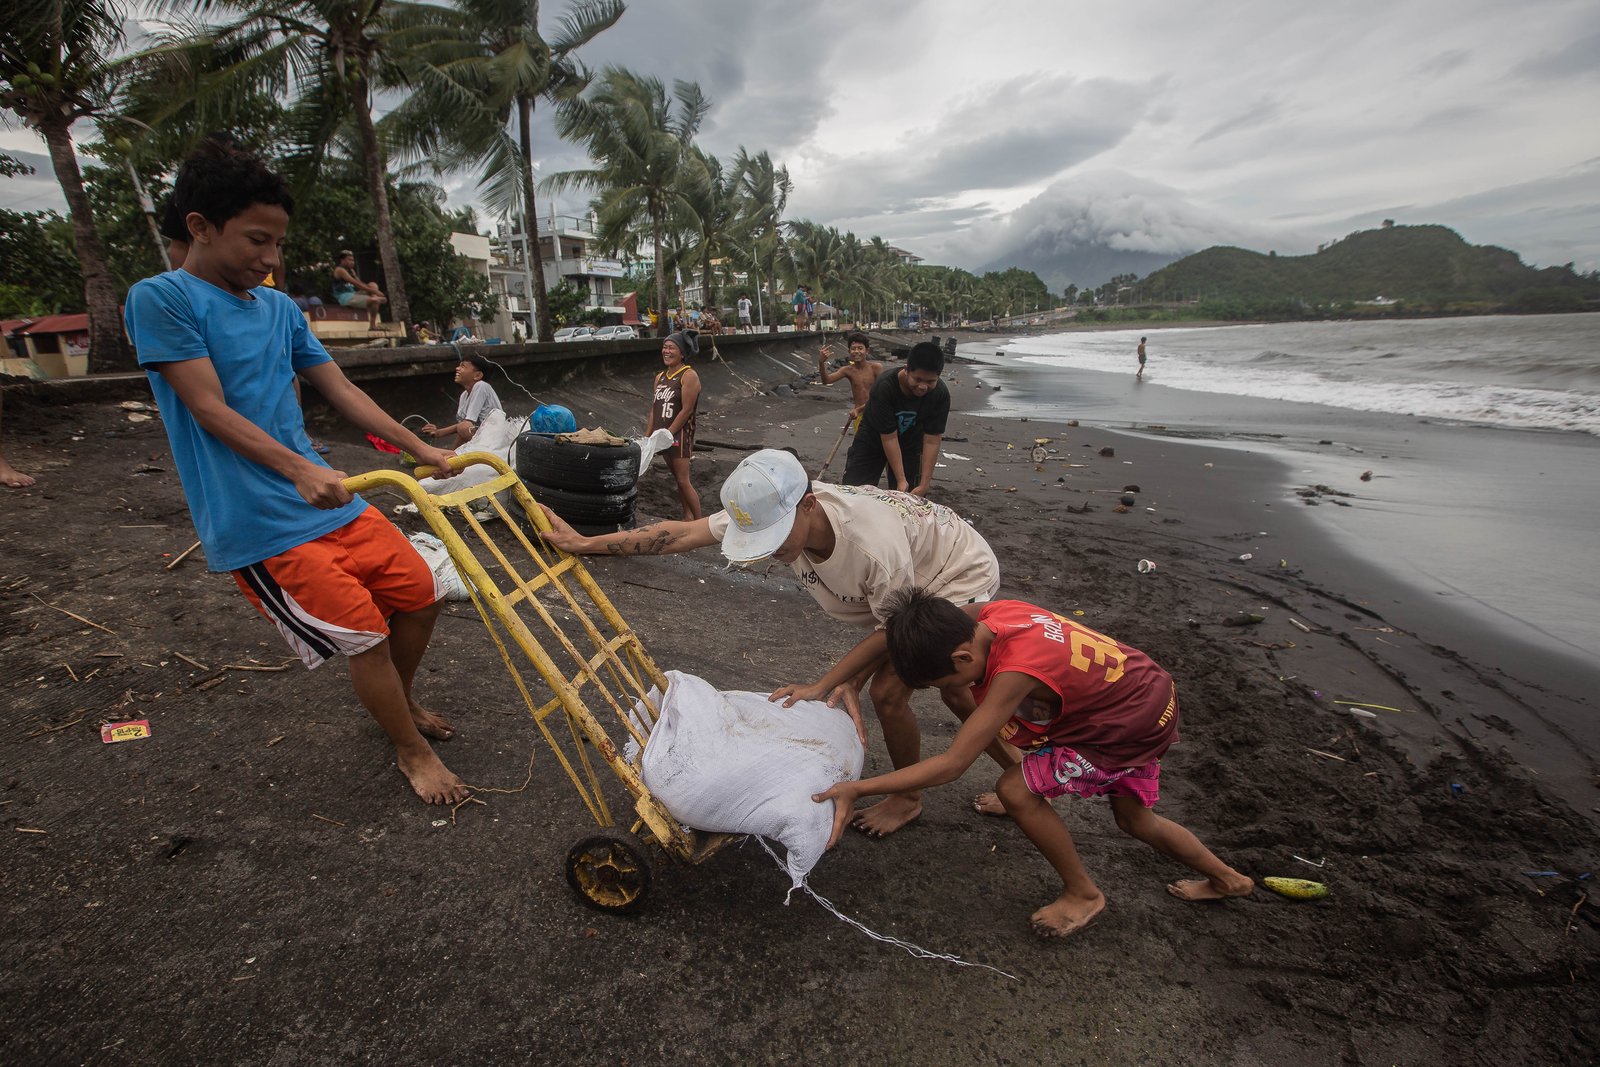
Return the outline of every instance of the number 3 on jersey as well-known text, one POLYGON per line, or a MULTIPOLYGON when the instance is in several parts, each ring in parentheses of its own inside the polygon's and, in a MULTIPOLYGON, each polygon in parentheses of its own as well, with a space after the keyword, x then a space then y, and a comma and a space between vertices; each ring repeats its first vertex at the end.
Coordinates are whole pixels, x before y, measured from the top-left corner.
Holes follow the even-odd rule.
POLYGON ((1070 662, 1073 667, 1087 673, 1094 664, 1105 668, 1105 681, 1108 685, 1123 677, 1126 655, 1113 640, 1068 619, 1061 619, 1062 623, 1068 628, 1071 653, 1070 662))

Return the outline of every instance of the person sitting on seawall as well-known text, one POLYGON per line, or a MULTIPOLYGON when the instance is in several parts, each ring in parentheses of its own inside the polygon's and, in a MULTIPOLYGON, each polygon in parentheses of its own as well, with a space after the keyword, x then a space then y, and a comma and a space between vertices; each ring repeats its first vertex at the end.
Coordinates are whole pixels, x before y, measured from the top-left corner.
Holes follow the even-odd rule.
POLYGON ((1031 913, 1032 928, 1043 937, 1065 937, 1083 928, 1104 909, 1105 899, 1084 868, 1067 827, 1048 801, 1058 796, 1107 797, 1118 828, 1203 876, 1168 884, 1168 893, 1184 901, 1213 900, 1250 895, 1254 882, 1219 859, 1186 828, 1152 812, 1159 798, 1162 754, 1177 740, 1179 709, 1173 678, 1143 653, 1058 614, 1018 600, 960 607, 933 593, 918 589, 891 599, 884 608, 889 659, 907 685, 965 696, 963 723, 945 753, 870 779, 838 783, 813 799, 835 803, 832 845, 840 838, 856 798, 953 782, 998 738, 1027 754, 1001 774, 996 790, 1007 812, 1059 874, 1064 888, 1057 899, 1031 913))
MULTIPOLYGON (((809 685, 785 685, 771 695, 774 701, 822 700, 845 709, 860 726, 860 689, 866 684, 893 765, 907 768, 920 759, 920 730, 906 687, 888 659, 881 615, 890 595, 920 584, 963 604, 988 602, 999 591, 1000 569, 993 550, 981 535, 947 507, 903 493, 811 482, 799 460, 787 450, 763 449, 742 460, 721 488, 723 511, 695 521, 663 521, 630 531, 584 537, 545 508, 552 529, 543 537, 565 552, 663 556, 718 543, 727 559, 745 566, 771 558, 786 565, 829 618, 870 630, 821 680, 809 685)), ((921 815, 920 792, 908 789, 856 814, 855 827, 872 838, 891 834, 921 815)), ((973 806, 983 814, 1004 814, 993 793, 977 796, 973 806)), ((1004 767, 1021 757, 997 740, 989 754, 1004 767)), ((952 709, 967 707, 963 694, 946 701, 952 709)))
POLYGON ((368 312, 369 330, 377 330, 380 310, 388 299, 376 285, 362 280, 356 273, 355 257, 353 251, 343 249, 339 254, 339 260, 333 272, 334 281, 333 294, 341 307, 355 307, 368 312))
POLYGON ((463 389, 456 411, 457 422, 443 426, 427 423, 422 428, 422 432, 436 439, 453 435, 457 438, 454 447, 459 448, 471 440, 485 416, 494 411, 504 411, 494 388, 485 380, 487 370, 486 361, 480 356, 466 354, 461 357, 454 375, 454 382, 463 389))

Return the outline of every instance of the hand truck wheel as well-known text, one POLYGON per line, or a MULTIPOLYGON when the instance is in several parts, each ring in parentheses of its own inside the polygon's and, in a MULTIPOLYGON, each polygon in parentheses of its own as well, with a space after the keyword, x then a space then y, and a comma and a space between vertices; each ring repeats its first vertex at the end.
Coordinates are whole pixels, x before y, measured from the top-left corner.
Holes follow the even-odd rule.
POLYGON ((566 862, 566 874, 569 885, 586 904, 599 910, 620 913, 632 911, 642 905, 652 886, 653 859, 646 846, 634 834, 613 830, 583 838, 569 850, 566 862))

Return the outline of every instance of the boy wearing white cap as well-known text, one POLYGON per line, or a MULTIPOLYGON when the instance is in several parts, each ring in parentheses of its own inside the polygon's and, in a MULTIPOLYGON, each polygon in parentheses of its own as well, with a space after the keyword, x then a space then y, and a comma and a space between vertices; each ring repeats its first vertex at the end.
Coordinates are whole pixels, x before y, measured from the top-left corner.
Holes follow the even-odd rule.
MULTIPOLYGON (((916 586, 961 605, 991 601, 999 587, 999 564, 985 539, 947 507, 913 495, 864 486, 841 486, 810 482, 800 461, 790 452, 765 448, 742 461, 721 488, 722 511, 695 521, 665 521, 634 530, 589 537, 580 536, 546 508, 553 529, 545 539, 567 552, 624 555, 667 555, 719 543, 726 558, 743 565, 770 558, 787 564, 823 610, 834 619, 874 629, 823 678, 809 686, 786 685, 772 695, 773 700, 827 699, 860 722, 858 691, 870 677, 872 699, 894 767, 910 766, 920 759, 920 732, 910 705, 910 691, 888 663, 882 612, 892 594, 916 586)), ((853 825, 872 836, 890 834, 921 814, 920 793, 891 795, 857 815, 853 825)), ((962 718, 974 708, 968 690, 940 691, 951 708, 962 718)), ((1015 760, 997 740, 991 752, 1006 767, 1015 760)))

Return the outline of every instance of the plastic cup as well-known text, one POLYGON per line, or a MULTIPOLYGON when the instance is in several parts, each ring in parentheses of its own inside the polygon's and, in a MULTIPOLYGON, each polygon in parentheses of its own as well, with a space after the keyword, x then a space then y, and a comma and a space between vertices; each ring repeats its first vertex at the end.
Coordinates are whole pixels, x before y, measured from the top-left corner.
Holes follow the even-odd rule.
POLYGON ((1157 570, 1157 564, 1149 559, 1140 559, 1137 564, 1137 569, 1140 574, 1148 574, 1157 570))

